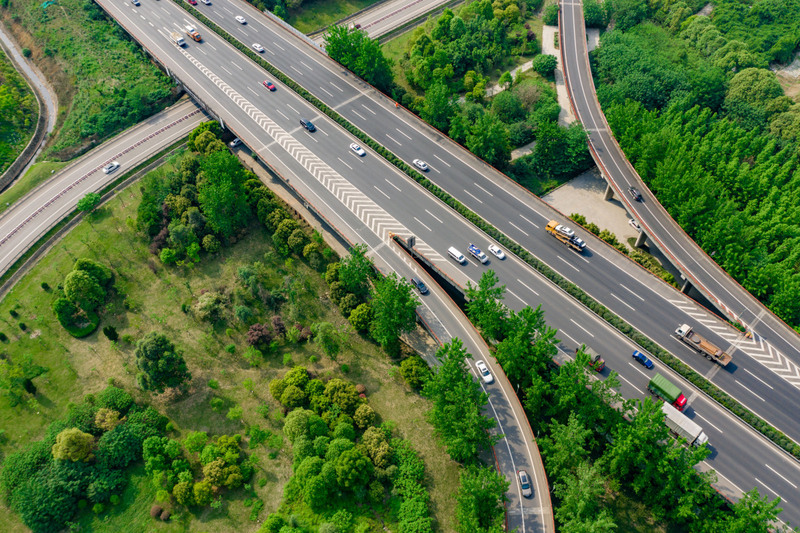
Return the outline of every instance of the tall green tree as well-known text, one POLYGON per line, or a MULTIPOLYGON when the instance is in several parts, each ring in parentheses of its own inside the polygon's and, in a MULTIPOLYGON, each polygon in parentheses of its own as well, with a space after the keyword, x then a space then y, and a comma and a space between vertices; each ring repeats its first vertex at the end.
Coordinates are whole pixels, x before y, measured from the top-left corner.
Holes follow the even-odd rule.
POLYGON ((389 93, 393 85, 392 62, 385 57, 377 40, 370 39, 365 31, 341 25, 332 25, 324 37, 326 51, 330 57, 385 93, 389 93))
POLYGON ((416 323, 416 309, 420 304, 410 284, 404 279, 400 278, 394 272, 375 283, 375 289, 372 302, 374 316, 371 326, 371 335, 385 348, 395 352, 397 347, 400 334, 412 330, 416 323))
POLYGON ((246 225, 251 215, 243 184, 246 178, 245 171, 236 157, 226 151, 220 151, 207 155, 201 162, 202 173, 197 185, 199 205, 210 227, 225 238, 230 238, 238 230, 246 225))
POLYGON ((175 346, 165 335, 154 332, 150 332, 136 343, 135 355, 137 366, 141 372, 137 377, 140 385, 145 390, 149 390, 161 393, 167 388, 179 387, 192 378, 182 354, 177 350, 175 346))
POLYGON ((492 467, 471 466, 461 470, 459 487, 456 496, 457 505, 456 509, 457 531, 461 533, 501 533, 505 531, 505 495, 510 483, 492 467))
POLYGON ((504 168, 510 160, 510 153, 509 134, 506 126, 497 116, 487 112, 473 125, 466 139, 466 147, 474 154, 497 168, 504 168))
POLYGON ((440 82, 432 85, 425 93, 424 104, 420 112, 421 118, 436 128, 446 133, 449 128, 450 120, 456 112, 456 107, 453 101, 452 90, 444 83, 440 82))
POLYGON ((768 533, 773 530, 773 524, 778 521, 778 516, 781 510, 779 506, 781 502, 780 497, 770 501, 769 497, 760 495, 756 488, 746 492, 743 497, 732 506, 733 514, 717 521, 712 529, 713 533, 768 533))
POLYGON ((452 458, 457 461, 471 463, 475 461, 479 452, 491 446, 499 437, 491 437, 487 431, 495 426, 495 420, 484 416, 483 410, 488 401, 488 397, 468 371, 465 360, 472 356, 467 353, 459 339, 455 338, 438 349, 436 356, 441 364, 423 386, 423 395, 430 399, 433 405, 429 415, 438 435, 452 458))
POLYGON ((477 286, 468 281, 465 293, 467 300, 467 313, 471 321, 490 339, 502 339, 505 335, 506 318, 508 311, 503 302, 506 286, 502 285, 498 286, 499 279, 494 270, 489 269, 482 274, 477 286))
POLYGON ((560 500, 560 504, 555 511, 555 515, 560 525, 560 531, 567 533, 611 533, 618 528, 606 509, 601 509, 599 504, 606 491, 604 480, 596 466, 581 461, 574 474, 568 474, 563 481, 554 484, 554 492, 560 500))
POLYGON ((369 290, 369 282, 374 276, 374 266, 371 258, 367 257, 367 245, 363 244, 357 244, 351 248, 348 255, 341 259, 338 271, 338 280, 341 284, 343 290, 348 293, 353 293, 360 297, 365 296, 369 290))
POLYGON ((506 374, 512 382, 526 388, 531 384, 532 376, 544 372, 548 363, 557 352, 556 330, 548 327, 544 320, 544 312, 539 305, 535 310, 529 307, 524 308, 518 312, 511 311, 506 322, 507 335, 497 346, 496 355, 506 374))
POLYGON ((35 394, 36 388, 32 380, 45 373, 48 368, 35 364, 32 358, 29 354, 24 356, 17 362, 11 360, 10 358, 0 359, 0 394, 8 398, 11 408, 23 402, 27 394, 35 394))

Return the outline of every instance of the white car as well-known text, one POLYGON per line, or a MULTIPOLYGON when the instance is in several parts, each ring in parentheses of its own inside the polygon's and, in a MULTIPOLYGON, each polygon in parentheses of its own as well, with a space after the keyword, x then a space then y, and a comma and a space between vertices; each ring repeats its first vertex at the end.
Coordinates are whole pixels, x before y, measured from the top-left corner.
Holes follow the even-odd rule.
POLYGON ((211 0, 202 0, 200 1, 206 5, 211 5, 211 0))
POLYGON ((413 164, 419 169, 424 172, 428 172, 429 168, 425 161, 423 161, 419 159, 413 159, 413 164))
POLYGON ((483 360, 477 360, 475 364, 484 382, 488 384, 492 383, 494 381, 493 377, 488 368, 486 364, 483 360))
POLYGON ((502 260, 506 257, 504 253, 500 247, 494 244, 490 244, 488 247, 488 250, 499 259, 502 260))
POLYGON ((114 161, 108 164, 102 169, 105 174, 110 174, 117 170, 120 166, 120 164, 116 161, 114 161))
POLYGON ((527 498, 531 497, 533 492, 529 476, 525 470, 518 470, 518 476, 523 497, 527 498))
POLYGON ((569 237, 573 237, 575 235, 574 230, 566 226, 562 225, 557 225, 555 230, 569 237))
POLYGON ((254 43, 252 46, 254 50, 258 51, 256 52, 262 53, 265 51, 264 47, 257 43, 254 43))
POLYGON ((631 218, 631 219, 628 220, 628 224, 634 229, 638 232, 641 232, 641 228, 639 224, 638 224, 636 220, 631 218))
POLYGON ((239 15, 238 14, 235 18, 235 20, 241 24, 246 24, 246 20, 243 16, 239 15))
POLYGON ((362 157, 366 155, 366 154, 365 150, 355 143, 351 143, 350 145, 350 149, 357 155, 362 157))
POLYGON ((234 138, 229 144, 230 148, 234 148, 242 144, 242 141, 238 138, 234 138))

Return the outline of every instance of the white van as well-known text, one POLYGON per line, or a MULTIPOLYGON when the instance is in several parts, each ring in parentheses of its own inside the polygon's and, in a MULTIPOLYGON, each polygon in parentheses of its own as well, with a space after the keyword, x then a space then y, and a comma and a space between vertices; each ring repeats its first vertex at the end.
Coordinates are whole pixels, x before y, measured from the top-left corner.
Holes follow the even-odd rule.
POLYGON ((450 247, 448 250, 448 254, 454 259, 461 264, 465 264, 466 260, 465 256, 461 253, 454 247, 450 247))

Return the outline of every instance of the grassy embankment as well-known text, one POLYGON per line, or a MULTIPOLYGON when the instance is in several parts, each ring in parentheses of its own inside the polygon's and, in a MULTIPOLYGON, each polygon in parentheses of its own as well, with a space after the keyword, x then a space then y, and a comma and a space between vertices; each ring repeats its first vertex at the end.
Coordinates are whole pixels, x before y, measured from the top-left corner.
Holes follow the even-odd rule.
MULTIPOLYGON (((395 420, 399 435, 411 440, 424 459, 431 484, 431 505, 443 531, 454 531, 454 498, 458 469, 434 439, 431 426, 425 422, 427 402, 406 388, 392 361, 374 344, 352 334, 336 363, 324 356, 317 344, 281 345, 254 369, 243 358, 246 328, 232 324, 214 327, 180 311, 182 302, 191 304, 203 290, 233 291, 236 269, 259 260, 271 269, 273 290, 289 289, 296 295, 291 318, 306 323, 325 320, 341 326, 346 322, 325 297, 326 286, 322 277, 300 261, 285 260, 273 253, 267 235, 258 223, 249 228, 248 235, 216 256, 206 256, 192 269, 166 268, 147 251, 147 242, 131 230, 126 221, 135 217, 140 197, 139 186, 133 185, 76 228, 21 281, 0 305, 0 329, 11 339, 1 348, 12 359, 28 354, 50 371, 34 381, 38 387, 37 402, 11 409, 4 400, 0 407, 0 427, 5 428, 7 440, 0 446, 3 456, 42 436, 48 423, 64 414, 69 403, 104 388, 110 378, 145 401, 149 399, 135 389, 135 364, 132 345, 122 340, 113 346, 100 331, 104 325, 114 325, 122 336, 131 335, 134 340, 151 331, 165 332, 182 349, 194 379, 188 396, 171 405, 156 397, 148 401, 173 420, 181 434, 198 429, 216 434, 245 431, 242 422, 227 420, 226 409, 237 404, 244 408, 243 422, 281 434, 282 413, 266 388, 270 379, 282 376, 291 364, 303 364, 318 375, 340 376, 366 386, 370 404, 383 420, 395 420), (40 287, 43 281, 56 288, 78 257, 89 257, 112 267, 117 274, 117 284, 126 295, 112 299, 102 312, 101 328, 85 339, 74 339, 58 324, 50 307, 54 295, 40 287), (263 401, 270 405, 270 417, 265 420, 255 410, 263 401), (215 396, 223 399, 226 407, 218 412, 211 409, 210 402, 215 396), (256 384, 251 394, 242 384, 248 377, 256 384), (209 379, 218 380, 219 389, 209 388, 209 379), (232 355, 224 348, 232 343, 236 348, 232 355), (16 319, 9 314, 12 308, 20 315, 16 319), (21 331, 19 322, 25 322, 28 331, 21 331), (312 354, 319 362, 310 363, 312 354)), ((98 517, 83 515, 82 523, 94 531, 215 531, 219 533, 257 530, 257 525, 249 521, 242 489, 226 498, 222 510, 207 509, 198 515, 176 516, 171 524, 154 523, 148 513, 155 492, 141 467, 137 468, 121 503, 98 517)), ((261 519, 279 506, 283 486, 291 472, 291 454, 286 440, 281 447, 250 450, 261 459, 252 485, 265 504, 261 519), (259 488, 258 479, 266 479, 266 484, 259 488)), ((0 531, 25 531, 17 516, 6 510, 0 517, 0 531)))

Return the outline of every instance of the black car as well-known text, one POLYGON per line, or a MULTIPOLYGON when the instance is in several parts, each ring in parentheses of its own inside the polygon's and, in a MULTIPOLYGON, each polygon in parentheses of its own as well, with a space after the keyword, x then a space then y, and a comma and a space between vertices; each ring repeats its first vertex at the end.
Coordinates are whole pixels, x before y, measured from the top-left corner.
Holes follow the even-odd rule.
POLYGON ((423 295, 428 293, 428 289, 424 283, 420 280, 412 277, 410 281, 411 281, 412 285, 416 287, 419 291, 423 295))
POLYGON ((642 200, 642 196, 640 192, 635 188, 633 187, 629 187, 628 190, 629 193, 634 200, 637 201, 641 202, 642 200))
POLYGON ((315 127, 311 121, 304 119, 301 118, 299 121, 301 126, 310 132, 314 132, 316 128, 315 127))

